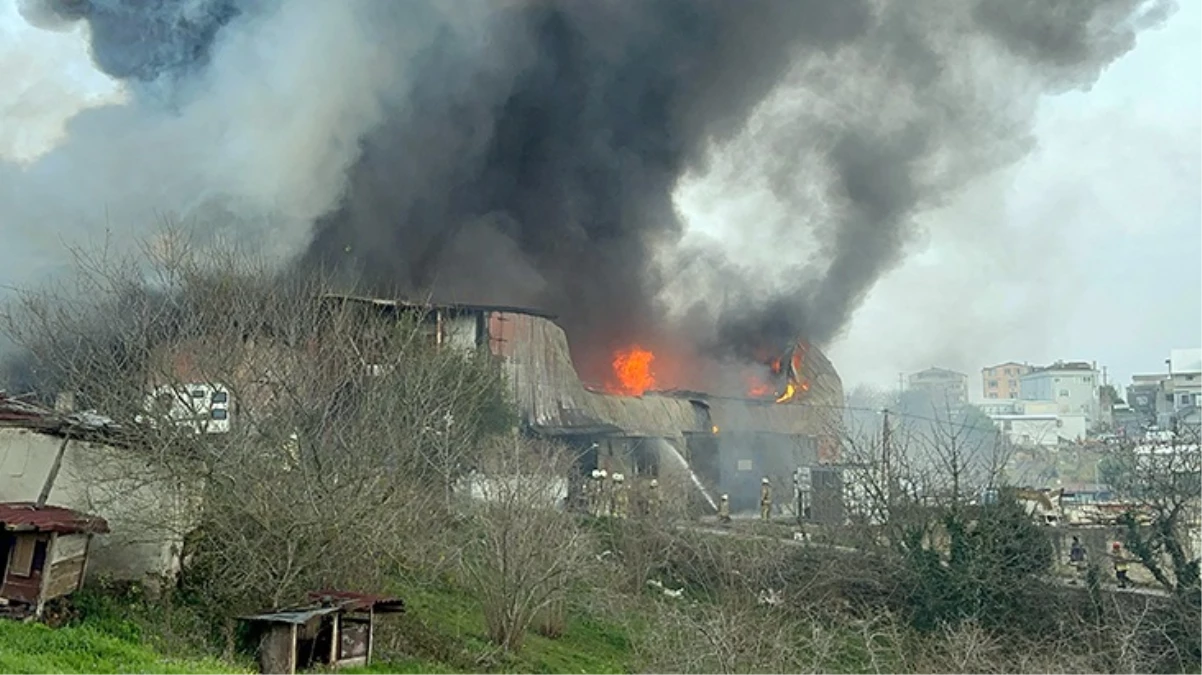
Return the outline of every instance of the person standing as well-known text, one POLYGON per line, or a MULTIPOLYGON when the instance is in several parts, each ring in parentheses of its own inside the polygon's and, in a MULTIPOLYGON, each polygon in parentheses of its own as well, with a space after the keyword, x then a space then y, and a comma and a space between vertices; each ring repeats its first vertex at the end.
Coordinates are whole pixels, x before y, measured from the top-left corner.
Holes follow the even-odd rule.
POLYGON ((1130 580, 1128 576, 1129 564, 1122 550, 1121 542, 1113 542, 1112 551, 1113 565, 1115 570, 1116 582, 1119 588, 1127 588, 1130 584, 1130 580))
POLYGON ((1081 543, 1078 536, 1073 536, 1069 554, 1069 561, 1074 570, 1075 575, 1080 575, 1086 559, 1086 551, 1084 547, 1081 543))
POLYGON ((761 482, 761 491, 760 508, 761 520, 766 521, 770 519, 772 500, 770 479, 766 475, 761 482))
POLYGON ((660 502, 659 485, 658 480, 653 478, 650 482, 647 500, 647 511, 649 516, 654 519, 658 519, 660 508, 660 502))
POLYGON ((624 475, 620 473, 613 473, 613 479, 614 483, 613 506, 612 510, 614 517, 621 518, 625 518, 629 501, 624 482, 624 475))

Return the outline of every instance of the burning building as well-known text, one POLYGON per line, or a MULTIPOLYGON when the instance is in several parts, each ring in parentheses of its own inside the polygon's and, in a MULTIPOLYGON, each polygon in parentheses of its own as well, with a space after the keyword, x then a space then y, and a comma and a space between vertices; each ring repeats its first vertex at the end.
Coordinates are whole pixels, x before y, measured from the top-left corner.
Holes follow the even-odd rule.
MULTIPOLYGON (((574 363, 566 334, 549 313, 516 307, 456 304, 429 305, 342 295, 327 295, 325 302, 361 304, 387 314, 418 312, 430 326, 434 341, 451 348, 486 349, 497 358, 506 373, 524 432, 558 440, 579 452, 578 479, 596 467, 619 472, 636 480, 674 475, 677 484, 691 485, 696 505, 711 509, 719 493, 729 493, 733 510, 752 509, 758 500, 760 479, 767 475, 781 489, 792 484, 794 470, 836 460, 836 446, 832 432, 842 400, 842 384, 832 365, 817 348, 800 342, 758 368, 750 368, 705 392, 685 389, 663 379, 656 369, 657 353, 636 346, 614 353, 612 381, 594 384, 583 382, 574 363), (741 380, 742 391, 730 391, 730 379, 741 380)), ((698 370, 718 371, 699 362, 698 370)))

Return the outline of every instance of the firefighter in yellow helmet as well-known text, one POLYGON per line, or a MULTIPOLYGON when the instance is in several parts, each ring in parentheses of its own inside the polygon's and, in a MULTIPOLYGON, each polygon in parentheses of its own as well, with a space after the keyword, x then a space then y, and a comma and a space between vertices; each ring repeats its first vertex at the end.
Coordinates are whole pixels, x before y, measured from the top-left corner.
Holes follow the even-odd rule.
POLYGON ((772 502, 771 488, 770 479, 766 475, 761 482, 760 514, 763 521, 768 521, 770 518, 772 502))

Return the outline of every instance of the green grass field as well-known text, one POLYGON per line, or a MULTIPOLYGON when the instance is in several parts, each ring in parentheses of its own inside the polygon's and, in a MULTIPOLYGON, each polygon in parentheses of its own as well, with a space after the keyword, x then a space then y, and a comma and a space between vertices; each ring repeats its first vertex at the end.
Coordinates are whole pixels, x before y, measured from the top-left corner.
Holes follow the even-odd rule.
POLYGON ((222 673, 247 672, 215 659, 175 658, 159 653, 144 643, 136 630, 122 634, 111 632, 104 626, 90 624, 85 620, 82 624, 53 629, 41 624, 0 621, 0 672, 9 673, 222 673))
MULTIPOLYGON (((482 613, 472 596, 453 588, 444 587, 435 589, 398 588, 398 594, 407 599, 408 613, 398 617, 382 617, 377 628, 377 661, 365 668, 347 669, 351 673, 423 673, 498 672, 564 673, 629 672, 633 667, 630 645, 623 628, 597 619, 569 617, 563 635, 551 640, 531 631, 519 655, 500 655, 487 640, 482 613)), ((81 616, 70 625, 54 629, 41 624, 0 621, 0 673, 224 673, 253 672, 253 662, 244 654, 236 664, 198 653, 200 649, 164 635, 161 613, 142 605, 107 598, 85 591, 77 604, 81 616)))

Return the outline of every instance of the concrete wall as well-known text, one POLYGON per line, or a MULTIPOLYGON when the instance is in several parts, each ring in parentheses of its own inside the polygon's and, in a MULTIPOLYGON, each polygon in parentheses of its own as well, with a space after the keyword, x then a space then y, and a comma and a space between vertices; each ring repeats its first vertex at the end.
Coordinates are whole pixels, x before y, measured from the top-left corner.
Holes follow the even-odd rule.
MULTIPOLYGON (((69 441, 65 452, 62 465, 49 496, 48 503, 102 516, 108 521, 112 534, 96 536, 88 569, 88 574, 103 574, 122 579, 138 580, 178 572, 178 558, 184 532, 189 529, 199 511, 199 504, 186 498, 190 494, 194 500, 199 490, 187 491, 125 450, 101 444, 69 441)), ((35 501, 47 478, 63 439, 21 428, 0 427, 0 501, 35 501)))

